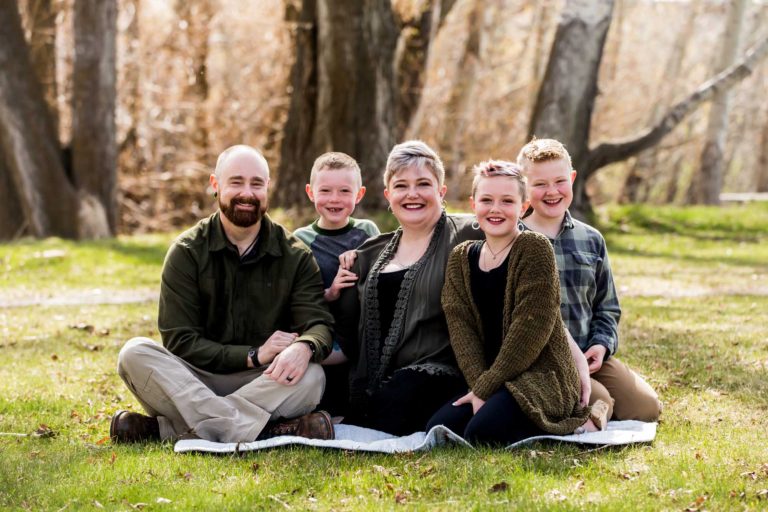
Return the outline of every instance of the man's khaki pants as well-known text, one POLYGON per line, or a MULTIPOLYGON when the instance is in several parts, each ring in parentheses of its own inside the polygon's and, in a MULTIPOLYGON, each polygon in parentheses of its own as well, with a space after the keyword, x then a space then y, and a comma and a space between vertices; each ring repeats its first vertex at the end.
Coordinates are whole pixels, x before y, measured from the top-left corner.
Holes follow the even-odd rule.
POLYGON ((592 392, 590 398, 590 405, 600 398, 610 406, 608 417, 618 420, 636 420, 649 422, 658 420, 662 410, 662 406, 657 394, 649 384, 639 375, 615 357, 611 357, 603 363, 602 367, 591 376, 592 392))
POLYGON ((192 430, 203 439, 220 442, 250 442, 255 440, 268 421, 282 417, 291 418, 311 412, 318 404, 323 394, 325 383, 324 373, 319 365, 310 363, 301 380, 289 386, 277 383, 262 373, 265 368, 253 369, 231 374, 215 374, 196 368, 150 339, 138 337, 128 341, 118 355, 118 373, 149 415, 158 417, 161 439, 173 439, 192 430))

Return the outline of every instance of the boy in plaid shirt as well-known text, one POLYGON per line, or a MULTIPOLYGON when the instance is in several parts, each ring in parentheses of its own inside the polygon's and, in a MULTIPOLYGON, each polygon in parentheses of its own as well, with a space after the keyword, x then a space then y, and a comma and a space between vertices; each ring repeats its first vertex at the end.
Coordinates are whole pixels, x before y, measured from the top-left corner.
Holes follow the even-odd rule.
POLYGON ((525 172, 532 212, 522 219, 523 228, 540 232, 548 236, 553 246, 560 275, 561 297, 561 315, 572 340, 572 349, 579 368, 584 368, 582 357, 586 358, 591 380, 582 376, 582 397, 592 403, 599 399, 613 406, 607 417, 619 420, 657 421, 662 408, 657 394, 644 379, 615 357, 618 344, 618 324, 621 312, 608 259, 604 238, 596 229, 571 217, 568 210, 573 198, 572 184, 577 172, 572 167, 570 155, 561 143, 552 139, 535 139, 523 147, 518 156, 518 163, 525 172))

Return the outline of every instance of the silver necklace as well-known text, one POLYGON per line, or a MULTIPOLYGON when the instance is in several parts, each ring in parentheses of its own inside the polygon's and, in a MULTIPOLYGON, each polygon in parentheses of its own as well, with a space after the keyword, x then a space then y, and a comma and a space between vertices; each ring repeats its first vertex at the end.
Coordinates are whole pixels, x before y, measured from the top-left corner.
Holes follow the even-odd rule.
POLYGON ((516 237, 515 236, 512 240, 498 251, 494 252, 488 243, 487 240, 484 242, 486 247, 491 254, 494 261, 498 258, 497 257, 509 247, 511 246, 514 241, 515 241, 516 237))

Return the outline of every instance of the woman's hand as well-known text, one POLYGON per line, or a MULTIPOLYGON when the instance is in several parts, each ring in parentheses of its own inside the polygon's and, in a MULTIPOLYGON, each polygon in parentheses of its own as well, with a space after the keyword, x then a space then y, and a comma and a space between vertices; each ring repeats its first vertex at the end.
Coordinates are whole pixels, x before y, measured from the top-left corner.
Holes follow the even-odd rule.
POLYGON ((452 405, 457 406, 463 405, 468 403, 472 405, 473 414, 477 414, 480 408, 484 407, 485 401, 479 398, 471 391, 465 395, 454 402, 452 405))

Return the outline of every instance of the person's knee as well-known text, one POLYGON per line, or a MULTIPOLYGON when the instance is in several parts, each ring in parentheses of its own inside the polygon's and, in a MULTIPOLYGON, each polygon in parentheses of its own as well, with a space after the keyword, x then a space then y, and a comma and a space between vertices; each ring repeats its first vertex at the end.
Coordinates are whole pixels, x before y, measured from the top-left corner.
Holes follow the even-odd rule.
POLYGON ((149 338, 141 337, 136 337, 129 340, 121 349, 118 355, 118 373, 130 373, 132 369, 141 364, 141 361, 149 354, 157 351, 158 344, 149 338))
POLYGON ((484 444, 499 444, 498 435, 498 427, 494 425, 486 418, 481 419, 476 417, 466 425, 463 436, 471 445, 484 444))
POLYGON ((299 382, 295 385, 298 391, 306 394, 308 400, 318 404, 322 397, 325 387, 326 380, 324 372, 320 364, 314 363, 309 363, 306 371, 299 382))
POLYGON ((631 419, 647 422, 657 422, 662 412, 663 406, 656 393, 652 394, 645 393, 643 394, 638 394, 632 405, 633 413, 631 419))

